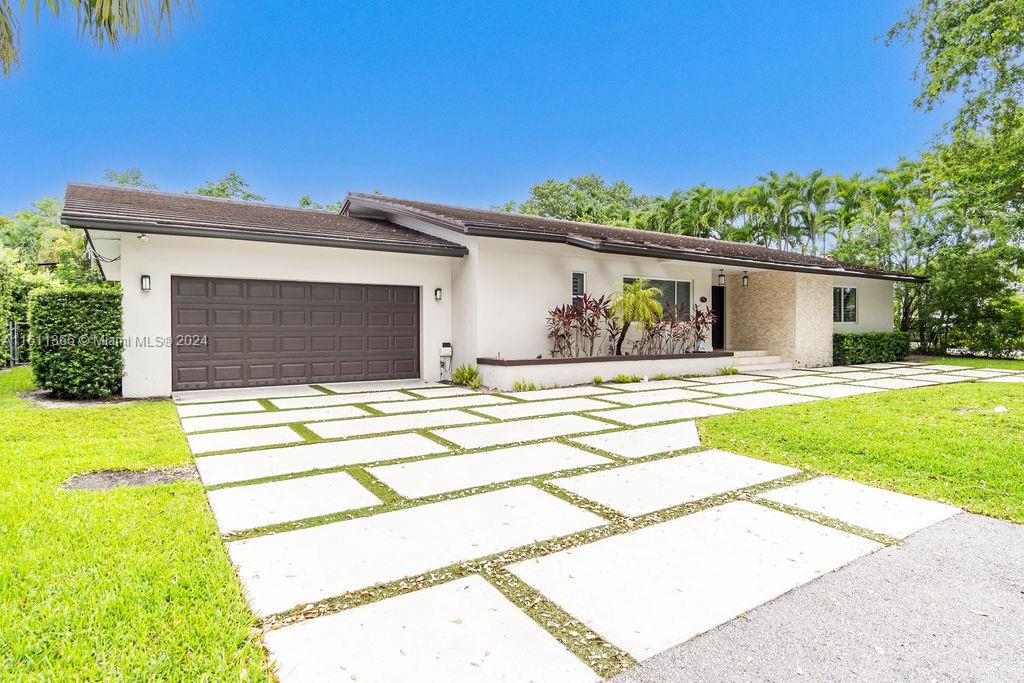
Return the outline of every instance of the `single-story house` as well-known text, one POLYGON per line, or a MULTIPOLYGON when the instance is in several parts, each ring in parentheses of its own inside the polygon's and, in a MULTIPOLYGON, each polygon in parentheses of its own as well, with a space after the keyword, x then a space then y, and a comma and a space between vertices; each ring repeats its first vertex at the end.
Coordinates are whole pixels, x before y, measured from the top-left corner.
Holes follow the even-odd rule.
POLYGON ((832 364, 832 332, 891 331, 893 283, 916 279, 905 274, 842 264, 831 259, 752 245, 408 200, 374 194, 350 193, 340 213, 127 188, 69 183, 62 218, 67 225, 83 229, 107 279, 122 281, 125 342, 123 392, 130 397, 161 396, 176 390, 400 378, 442 379, 458 364, 479 365, 486 385, 504 387, 520 377, 547 383, 582 381, 597 375, 711 372, 754 352, 786 366, 819 366, 832 364), (711 306, 719 316, 703 353, 683 357, 551 360, 546 321, 548 311, 582 293, 611 295, 626 278, 648 278, 671 304, 711 306))

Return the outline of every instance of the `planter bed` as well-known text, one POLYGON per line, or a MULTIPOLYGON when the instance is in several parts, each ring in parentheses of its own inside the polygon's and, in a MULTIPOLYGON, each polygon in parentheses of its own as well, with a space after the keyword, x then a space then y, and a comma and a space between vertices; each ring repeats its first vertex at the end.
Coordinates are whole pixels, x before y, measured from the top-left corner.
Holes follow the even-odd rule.
POLYGON ((695 374, 715 374, 720 368, 733 366, 733 353, 725 351, 663 355, 607 356, 589 357, 514 359, 477 358, 482 382, 486 386, 502 389, 511 389, 517 380, 522 380, 540 385, 567 385, 591 382, 595 376, 601 376, 605 380, 609 380, 620 374, 652 377, 658 374, 672 375, 695 374))

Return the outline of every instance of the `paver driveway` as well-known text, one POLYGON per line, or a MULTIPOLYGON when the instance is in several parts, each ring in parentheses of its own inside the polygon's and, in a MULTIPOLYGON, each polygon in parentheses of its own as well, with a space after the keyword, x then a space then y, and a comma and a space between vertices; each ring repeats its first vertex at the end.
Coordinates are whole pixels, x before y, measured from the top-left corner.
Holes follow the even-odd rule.
POLYGON ((701 450, 694 417, 955 381, 1021 381, 1024 373, 894 363, 836 368, 489 394, 411 381, 188 392, 174 395, 201 477, 252 608, 265 625, 267 644, 283 680, 593 680, 612 674, 873 551, 959 512, 956 508, 715 450, 701 450))

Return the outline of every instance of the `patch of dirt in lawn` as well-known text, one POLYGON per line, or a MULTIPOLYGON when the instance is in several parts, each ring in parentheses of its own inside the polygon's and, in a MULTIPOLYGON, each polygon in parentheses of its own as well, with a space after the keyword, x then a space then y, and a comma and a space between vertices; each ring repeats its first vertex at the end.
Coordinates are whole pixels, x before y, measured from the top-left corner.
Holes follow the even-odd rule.
POLYGON ((178 467, 153 469, 140 471, 124 470, 106 470, 75 475, 66 480, 61 486, 67 490, 102 490, 122 486, 143 486, 176 482, 198 479, 196 468, 192 465, 183 465, 178 467))
POLYGON ((39 407, 52 408, 86 408, 132 404, 152 400, 150 399, 132 399, 116 396, 100 399, 62 399, 54 397, 50 390, 38 389, 19 393, 21 397, 39 407))

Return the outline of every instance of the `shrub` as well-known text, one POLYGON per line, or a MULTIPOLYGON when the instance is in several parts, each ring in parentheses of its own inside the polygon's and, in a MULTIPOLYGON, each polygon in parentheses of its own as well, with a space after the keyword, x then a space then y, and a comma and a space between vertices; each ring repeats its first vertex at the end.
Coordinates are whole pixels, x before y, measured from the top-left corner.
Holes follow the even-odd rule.
POLYGON ((29 295, 29 312, 32 368, 39 385, 52 390, 56 396, 66 398, 100 398, 119 392, 123 366, 121 341, 122 329, 122 314, 121 293, 117 288, 89 288, 36 290, 29 295))
POLYGON ((533 391, 537 389, 537 385, 533 382, 528 382, 524 379, 519 379, 514 382, 514 391, 533 391))
POLYGON ((732 366, 728 367, 723 367, 718 369, 718 374, 723 376, 728 375, 734 375, 739 374, 739 370, 735 367, 732 366))
POLYGON ((871 332, 863 333, 833 334, 833 363, 839 365, 898 361, 910 354, 910 340, 908 334, 901 332, 871 332))
POLYGON ((619 374, 612 379, 616 383, 632 383, 639 382, 643 381, 643 378, 637 375, 633 375, 619 374))
POLYGON ((603 381, 603 377, 599 375, 595 375, 593 379, 593 383, 596 384, 601 384, 603 381))
POLYGON ((475 389, 480 387, 481 383, 479 375, 479 369, 473 366, 463 364, 459 366, 452 374, 452 383, 466 386, 475 389))

